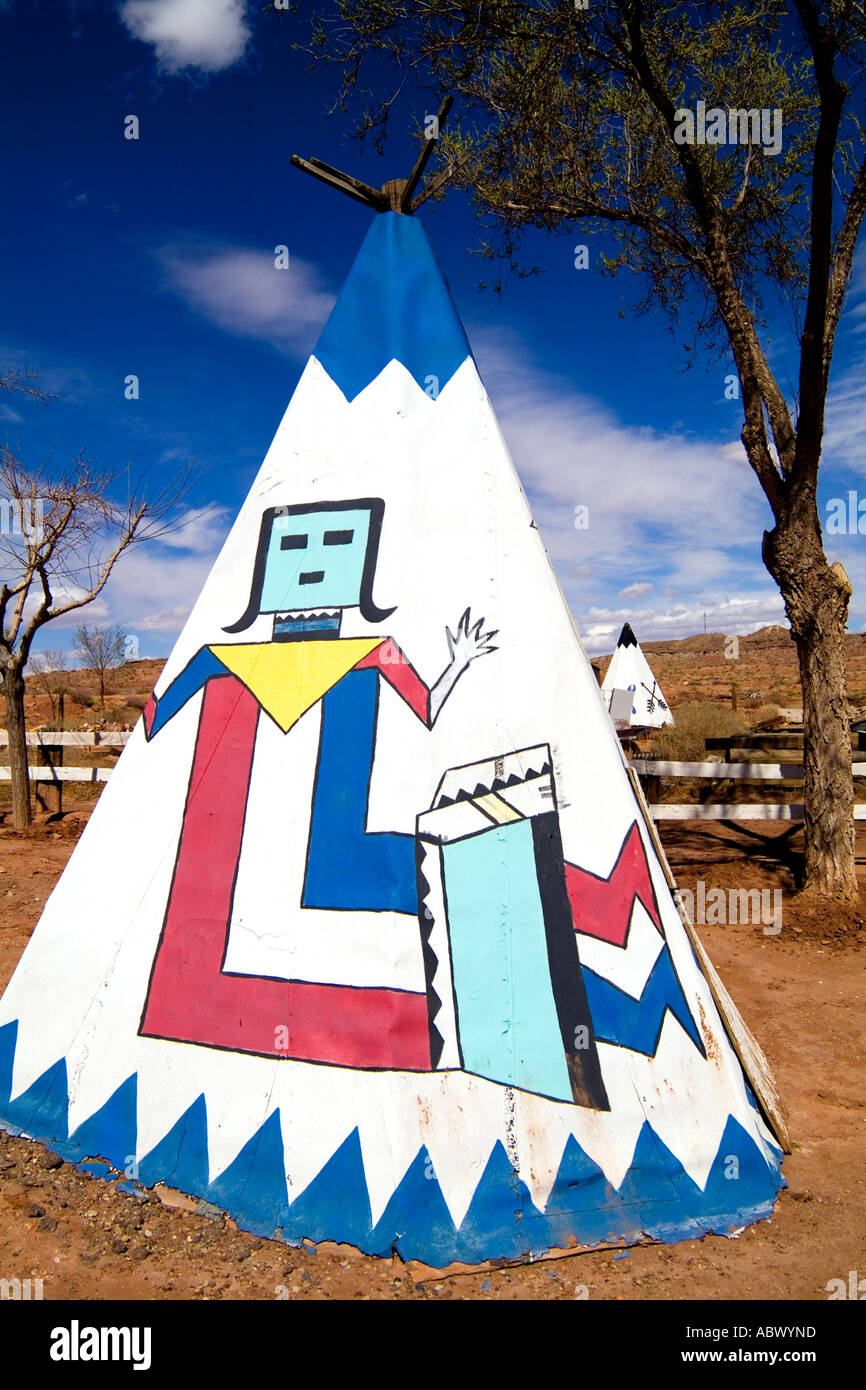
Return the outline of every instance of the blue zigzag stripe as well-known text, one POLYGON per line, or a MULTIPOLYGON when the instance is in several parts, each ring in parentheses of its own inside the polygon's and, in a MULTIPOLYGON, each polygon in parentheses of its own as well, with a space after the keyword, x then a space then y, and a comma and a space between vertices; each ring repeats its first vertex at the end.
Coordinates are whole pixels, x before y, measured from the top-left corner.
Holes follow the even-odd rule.
POLYGON ((393 359, 400 361, 425 392, 435 382, 437 394, 472 353, 437 257, 422 224, 417 218, 386 212, 373 220, 313 354, 350 401, 393 359))
MULTIPOLYGON (((202 1095, 139 1164, 136 1177, 147 1186, 160 1180, 227 1210, 243 1229, 298 1245, 303 1238, 351 1243, 368 1254, 386 1256, 396 1249, 404 1260, 417 1259, 434 1266, 542 1254, 546 1249, 650 1238, 667 1242, 724 1232, 769 1216, 783 1180, 775 1150, 767 1160, 752 1136, 729 1115, 706 1185, 701 1190, 645 1121, 628 1172, 616 1190, 572 1136, 568 1139, 546 1207, 540 1211, 497 1140, 460 1228, 453 1223, 427 1149, 422 1145, 377 1222, 373 1224, 358 1130, 352 1132, 301 1194, 289 1204, 279 1112, 272 1114, 213 1183, 208 1181, 207 1114, 202 1095)), ((0 1123, 42 1141, 74 1163, 98 1155, 122 1174, 136 1150, 137 1077, 128 1078, 102 1108, 69 1135, 66 1066, 62 1058, 15 1101, 10 1100, 17 1023, 0 1028, 0 1123)))
POLYGON ((687 1004, 670 956, 669 948, 664 945, 638 1000, 584 966, 583 973, 596 1040, 616 1044, 649 1056, 655 1056, 665 1014, 669 1010, 682 1026, 702 1055, 707 1055, 687 1004))

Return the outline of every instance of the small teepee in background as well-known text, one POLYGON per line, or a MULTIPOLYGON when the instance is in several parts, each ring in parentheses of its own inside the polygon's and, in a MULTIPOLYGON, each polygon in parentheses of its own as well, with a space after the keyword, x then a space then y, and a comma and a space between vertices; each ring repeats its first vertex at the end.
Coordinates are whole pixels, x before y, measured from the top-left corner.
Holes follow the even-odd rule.
POLYGON ((624 623, 617 645, 601 687, 605 703, 617 728, 655 728, 674 724, 674 719, 644 654, 629 623, 624 623))
POLYGON ((164 1183, 221 1205, 246 1229, 290 1241, 330 1239, 439 1266, 605 1242, 679 1238, 738 1227, 770 1214, 780 1183, 780 1152, 744 1072, 675 904, 652 837, 424 227, 402 211, 377 215, 255 481, 148 704, 0 1002, 0 1120, 76 1161, 97 1157, 140 1184, 164 1183))

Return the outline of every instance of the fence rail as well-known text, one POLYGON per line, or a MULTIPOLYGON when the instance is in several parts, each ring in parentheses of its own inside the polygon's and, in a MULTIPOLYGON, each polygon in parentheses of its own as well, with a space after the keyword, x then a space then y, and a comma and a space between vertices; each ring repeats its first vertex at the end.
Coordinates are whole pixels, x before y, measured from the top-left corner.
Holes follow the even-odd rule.
MULTIPOLYGON (((53 784, 64 781, 90 783, 107 781, 114 769, 110 767, 61 767, 29 766, 28 771, 30 781, 53 784)), ((9 766, 0 766, 0 781, 7 782, 11 780, 11 770, 9 766)))
MULTIPOLYGON (((631 760, 630 766, 643 781, 645 790, 657 796, 660 792, 659 781, 663 778, 719 782, 736 781, 761 785, 768 782, 785 782, 791 784, 803 784, 803 765, 797 763, 707 762, 683 762, 636 758, 631 760)), ((654 800, 648 807, 653 820, 712 820, 725 821, 748 820, 774 820, 803 821, 804 807, 798 803, 734 802, 667 803, 654 800)), ((854 760, 851 773, 858 779, 866 777, 866 763, 854 760)), ((854 804, 853 817, 855 821, 866 820, 866 802, 854 804)))
MULTIPOLYGON (((752 821, 769 820, 783 820, 800 821, 804 819, 803 805, 794 803, 773 804, 765 803, 734 803, 730 804, 712 803, 655 803, 648 807, 654 820, 748 820, 752 821)), ((855 803, 852 816, 855 821, 866 820, 866 803, 855 803)))
MULTIPOLYGON (((27 747, 39 749, 41 764, 28 766, 29 781, 35 784, 34 791, 39 803, 48 810, 60 811, 62 807, 62 784, 67 783, 92 784, 108 782, 114 766, 64 766, 64 752, 66 748, 103 750, 107 753, 119 754, 131 736, 131 731, 75 731, 37 730, 26 734, 27 747)), ((10 783, 12 770, 8 765, 0 765, 0 783, 10 783)), ((8 749, 9 741, 8 731, 2 730, 0 734, 0 750, 8 749)))
MULTIPOLYGON (((642 759, 631 759, 631 765, 640 776, 649 776, 703 780, 786 781, 803 781, 803 764, 794 763, 704 762, 684 762, 642 759)), ((851 763, 854 777, 866 777, 866 762, 851 763)))
MULTIPOLYGON (((131 731, 100 732, 96 731, 62 731, 40 730, 26 734, 27 746, 50 747, 123 747, 131 736, 131 731)), ((0 747, 7 747, 9 742, 8 732, 4 730, 0 732, 0 747)))
MULTIPOLYGON (((730 780, 758 784, 770 782, 803 783, 803 766, 797 763, 693 762, 634 758, 629 765, 641 779, 653 779, 651 785, 655 791, 660 778, 725 782, 730 780)), ((803 805, 798 803, 737 802, 733 803, 691 803, 655 801, 648 807, 653 820, 775 820, 798 821, 803 820, 803 805)), ((42 748, 100 748, 121 750, 131 736, 131 731, 91 732, 43 730, 26 734, 28 746, 42 748)), ((29 766, 30 781, 58 786, 62 782, 103 783, 108 781, 114 768, 91 766, 53 766, 49 765, 29 766)), ((866 762, 853 762, 852 771, 855 778, 866 778, 866 762)), ((854 820, 866 820, 866 802, 854 804, 854 820)), ((8 766, 0 766, 0 782, 10 782, 12 772, 8 766)), ((8 747, 8 733, 0 730, 0 748, 8 747)))

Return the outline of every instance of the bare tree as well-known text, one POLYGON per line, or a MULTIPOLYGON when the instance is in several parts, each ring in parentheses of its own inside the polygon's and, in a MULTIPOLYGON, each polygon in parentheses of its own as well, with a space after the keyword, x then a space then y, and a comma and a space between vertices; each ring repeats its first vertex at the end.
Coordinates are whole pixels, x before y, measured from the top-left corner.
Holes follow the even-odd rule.
POLYGON ((57 398, 53 394, 44 392, 29 383, 37 379, 36 374, 32 372, 16 368, 7 370, 0 374, 0 389, 14 391, 44 403, 57 398))
POLYGON ((52 723, 63 717, 63 699, 72 689, 67 671, 68 654, 65 650, 58 648, 47 648, 43 652, 31 657, 27 674, 33 676, 50 701, 52 723))
POLYGON ((122 628, 114 626, 88 629, 85 625, 77 628, 74 634, 77 652, 84 660, 86 666, 96 672, 99 685, 100 707, 104 715, 105 709, 105 690, 107 673, 119 667, 125 660, 128 638, 127 632, 122 628))
POLYGON ((79 454, 64 472, 27 471, 4 443, 0 447, 0 647, 0 692, 5 698, 11 769, 13 826, 27 827, 32 819, 26 746, 24 673, 36 634, 47 624, 92 602, 102 592, 117 561, 131 546, 171 530, 168 515, 186 493, 190 483, 190 469, 181 470, 163 490, 147 501, 137 488, 129 491, 125 502, 112 501, 113 489, 128 475, 94 469, 92 461, 79 454))

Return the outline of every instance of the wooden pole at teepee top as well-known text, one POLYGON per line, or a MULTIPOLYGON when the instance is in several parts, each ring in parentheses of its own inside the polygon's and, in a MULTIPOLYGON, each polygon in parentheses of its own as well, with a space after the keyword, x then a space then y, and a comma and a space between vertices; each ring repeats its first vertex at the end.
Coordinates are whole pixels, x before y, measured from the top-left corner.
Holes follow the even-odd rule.
POLYGON ((306 160, 297 155, 290 156, 292 165, 377 212, 391 211, 410 216, 425 201, 442 187, 451 171, 444 170, 435 175, 417 197, 413 196, 427 164, 440 131, 453 104, 453 96, 447 95, 441 103, 430 133, 425 132, 425 138, 412 170, 407 178, 386 181, 379 189, 314 157, 306 160))

